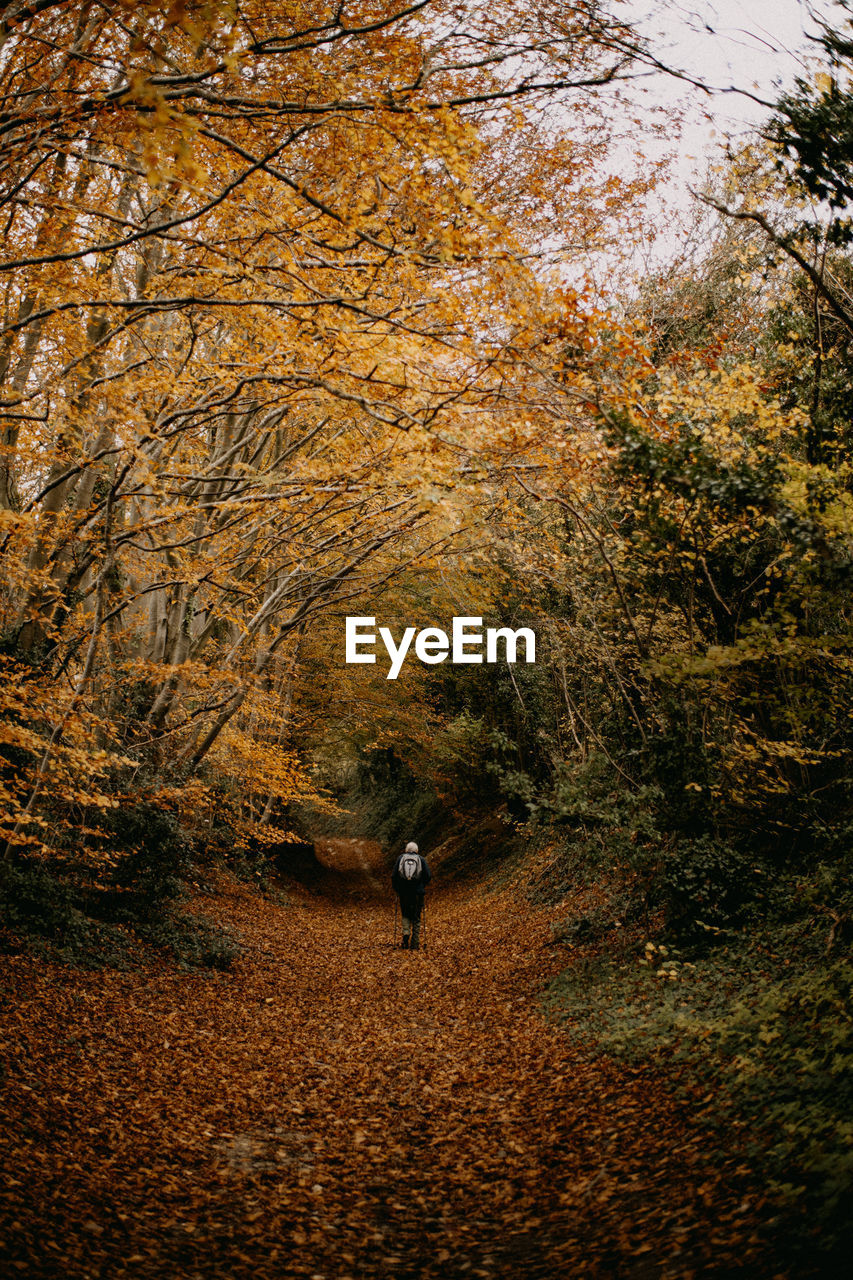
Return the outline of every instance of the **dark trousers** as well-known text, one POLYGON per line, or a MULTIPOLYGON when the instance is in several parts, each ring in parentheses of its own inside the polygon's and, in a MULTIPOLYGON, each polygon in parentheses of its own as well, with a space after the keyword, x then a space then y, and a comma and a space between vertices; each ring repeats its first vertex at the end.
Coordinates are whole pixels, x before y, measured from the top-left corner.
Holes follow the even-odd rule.
POLYGON ((400 894, 400 904, 402 920, 402 933, 404 938, 411 934, 413 944, 419 942, 421 914, 424 900, 423 895, 417 894, 400 894))

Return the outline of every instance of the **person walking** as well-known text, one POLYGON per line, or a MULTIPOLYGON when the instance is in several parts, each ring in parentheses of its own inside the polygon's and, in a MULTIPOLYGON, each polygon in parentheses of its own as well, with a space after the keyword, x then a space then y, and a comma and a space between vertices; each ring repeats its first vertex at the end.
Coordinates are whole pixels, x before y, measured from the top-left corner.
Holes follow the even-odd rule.
POLYGON ((425 857, 419 853, 418 845, 410 840, 403 853, 396 860, 392 874, 392 886, 399 899, 402 921, 402 949, 419 950, 421 921, 426 885, 431 881, 431 873, 425 857))

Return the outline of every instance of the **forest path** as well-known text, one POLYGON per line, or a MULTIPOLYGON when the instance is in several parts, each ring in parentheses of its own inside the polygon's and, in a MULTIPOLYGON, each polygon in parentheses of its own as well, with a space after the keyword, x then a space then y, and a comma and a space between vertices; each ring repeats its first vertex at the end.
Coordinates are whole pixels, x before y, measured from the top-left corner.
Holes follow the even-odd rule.
POLYGON ((655 1076, 580 1057, 566 1035, 545 1025, 535 997, 555 964, 546 917, 506 889, 486 894, 477 886, 437 882, 430 896, 427 952, 409 953, 392 948, 393 898, 377 846, 338 841, 321 843, 318 855, 331 868, 314 894, 297 894, 280 906, 229 880, 200 904, 208 915, 240 934, 246 952, 231 972, 186 973, 155 959, 142 971, 74 971, 21 956, 4 958, 7 1120, 0 1128, 3 1237, 17 1273, 35 1277, 144 1277, 148 1280, 270 1280, 293 1275, 328 1280, 368 1277, 627 1278, 773 1275, 749 1239, 754 1209, 737 1189, 738 1175, 710 1167, 700 1133, 655 1076))

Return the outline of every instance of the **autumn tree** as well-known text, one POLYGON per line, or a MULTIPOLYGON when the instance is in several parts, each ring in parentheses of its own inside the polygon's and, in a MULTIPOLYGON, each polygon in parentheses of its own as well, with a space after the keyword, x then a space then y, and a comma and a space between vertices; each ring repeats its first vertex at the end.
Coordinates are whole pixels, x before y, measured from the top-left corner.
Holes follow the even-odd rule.
POLYGON ((541 287, 543 254, 600 245, 639 189, 601 169, 609 131, 601 97, 629 66, 624 30, 597 4, 472 8, 432 0, 406 5, 84 3, 5 9, 0 200, 6 217, 3 260, 2 606, 7 687, 4 790, 6 850, 73 840, 122 795, 183 796, 188 813, 197 810, 204 767, 232 774, 240 796, 251 773, 258 787, 244 813, 254 821, 309 785, 282 733, 304 630, 326 609, 373 590, 459 527, 444 500, 459 488, 472 457, 503 468, 526 453, 542 422, 522 415, 527 337, 541 287))

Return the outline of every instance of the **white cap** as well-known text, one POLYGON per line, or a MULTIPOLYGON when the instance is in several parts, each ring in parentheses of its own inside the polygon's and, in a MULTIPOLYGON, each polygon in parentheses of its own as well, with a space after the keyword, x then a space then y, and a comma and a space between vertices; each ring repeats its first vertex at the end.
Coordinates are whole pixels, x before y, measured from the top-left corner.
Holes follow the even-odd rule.
POLYGON ((418 853, 418 845, 414 842, 410 841, 406 846, 405 851, 407 853, 418 853))

